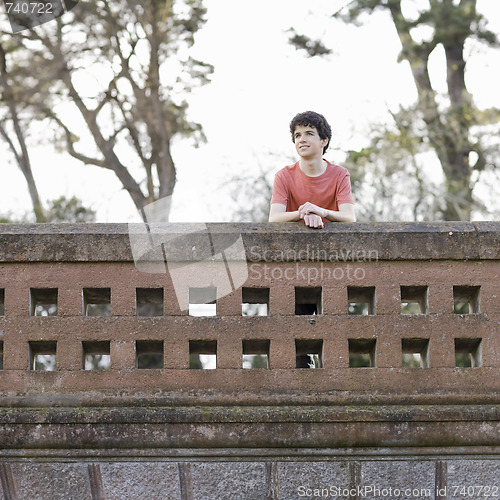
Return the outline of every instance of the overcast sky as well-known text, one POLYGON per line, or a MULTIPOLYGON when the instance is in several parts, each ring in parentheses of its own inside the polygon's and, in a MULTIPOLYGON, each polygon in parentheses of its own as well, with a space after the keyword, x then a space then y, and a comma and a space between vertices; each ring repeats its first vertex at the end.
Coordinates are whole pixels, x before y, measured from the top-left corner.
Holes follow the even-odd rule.
MULTIPOLYGON (((206 0, 208 22, 198 35, 192 55, 215 66, 212 82, 190 96, 190 118, 202 124, 209 142, 196 150, 190 141, 176 141, 172 148, 178 172, 178 180, 173 201, 171 221, 228 221, 231 209, 226 192, 217 195, 216 188, 237 173, 254 173, 260 165, 275 171, 290 163, 295 154, 287 124, 296 113, 310 109, 324 114, 331 124, 334 136, 326 158, 341 164, 346 150, 364 146, 370 125, 387 118, 387 109, 397 110, 398 105, 412 102, 416 95, 407 63, 396 63, 400 48, 395 30, 385 14, 372 15, 361 27, 347 26, 329 19, 328 14, 345 4, 347 0, 255 0, 248 2, 229 0, 206 0), (313 36, 320 36, 333 51, 329 57, 310 59, 289 45, 287 30, 292 27, 313 36)), ((99 222, 127 222, 140 220, 130 199, 112 173, 56 155, 48 147, 39 149, 33 158, 34 170, 42 199, 76 195, 97 210, 99 222)), ((469 47, 475 56, 469 60, 468 86, 480 107, 500 106, 500 51, 481 49, 477 45, 469 47)), ((6 163, 6 146, 0 142, 0 155, 4 181, 0 186, 0 213, 25 211, 31 208, 23 178, 14 165, 6 163)), ((488 17, 490 29, 500 33, 500 2, 493 0, 478 0, 478 9, 488 17)), ((442 53, 435 52, 433 80, 443 85, 445 76, 438 68, 442 53)))

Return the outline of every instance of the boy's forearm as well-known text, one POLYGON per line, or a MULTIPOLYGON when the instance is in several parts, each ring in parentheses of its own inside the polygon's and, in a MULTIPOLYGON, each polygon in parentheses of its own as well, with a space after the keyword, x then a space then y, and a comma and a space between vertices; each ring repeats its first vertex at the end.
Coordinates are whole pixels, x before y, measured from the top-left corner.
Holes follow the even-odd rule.
POLYGON ((324 218, 325 218, 330 221, 335 222, 355 222, 356 220, 354 213, 348 212, 344 212, 329 210, 325 210, 325 213, 324 218))
POLYGON ((269 222, 294 222, 299 221, 301 220, 298 211, 294 211, 292 212, 280 212, 273 214, 269 216, 269 222))

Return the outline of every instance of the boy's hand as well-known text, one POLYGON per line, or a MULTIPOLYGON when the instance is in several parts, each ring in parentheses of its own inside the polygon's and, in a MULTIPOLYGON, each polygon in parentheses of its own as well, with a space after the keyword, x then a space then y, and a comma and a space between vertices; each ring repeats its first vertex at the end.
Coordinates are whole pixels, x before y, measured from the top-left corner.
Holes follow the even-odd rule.
POLYGON ((306 203, 299 207, 298 211, 301 219, 310 214, 316 214, 321 217, 325 217, 327 211, 324 209, 320 207, 309 202, 306 202, 306 203))
POLYGON ((304 222, 306 226, 316 228, 323 228, 324 226, 322 219, 319 215, 315 214, 309 214, 304 216, 304 222))

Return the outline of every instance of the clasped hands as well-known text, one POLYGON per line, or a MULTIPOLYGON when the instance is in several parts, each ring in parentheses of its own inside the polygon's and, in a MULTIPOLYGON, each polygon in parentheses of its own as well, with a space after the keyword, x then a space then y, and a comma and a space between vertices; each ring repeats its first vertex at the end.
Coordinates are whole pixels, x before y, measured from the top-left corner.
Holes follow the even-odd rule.
POLYGON ((327 216, 327 210, 320 207, 309 202, 307 202, 300 206, 298 210, 300 219, 303 219, 306 226, 316 228, 323 228, 324 226, 322 218, 327 216))

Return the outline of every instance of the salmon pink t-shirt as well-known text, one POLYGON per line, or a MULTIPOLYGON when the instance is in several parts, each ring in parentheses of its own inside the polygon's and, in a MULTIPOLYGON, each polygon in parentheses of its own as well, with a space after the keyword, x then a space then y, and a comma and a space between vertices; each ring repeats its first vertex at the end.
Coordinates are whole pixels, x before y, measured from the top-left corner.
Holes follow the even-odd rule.
POLYGON ((332 164, 326 160, 327 167, 324 173, 315 177, 308 176, 300 169, 299 162, 285 167, 276 173, 272 193, 271 204, 276 203, 286 205, 286 212, 296 211, 304 203, 309 202, 329 210, 338 211, 338 205, 345 203, 354 203, 351 191, 350 174, 346 168, 332 164))

